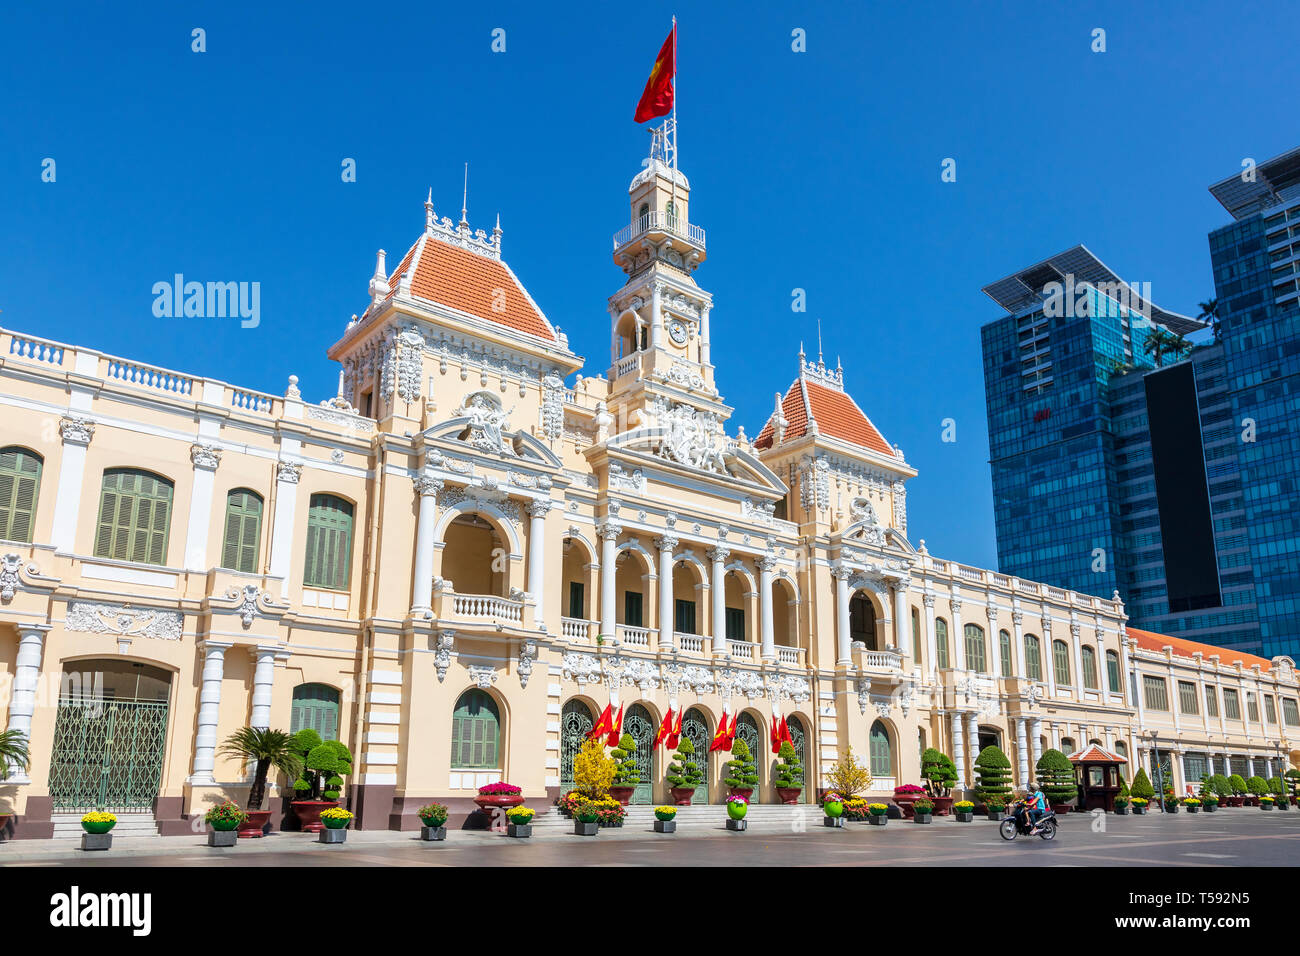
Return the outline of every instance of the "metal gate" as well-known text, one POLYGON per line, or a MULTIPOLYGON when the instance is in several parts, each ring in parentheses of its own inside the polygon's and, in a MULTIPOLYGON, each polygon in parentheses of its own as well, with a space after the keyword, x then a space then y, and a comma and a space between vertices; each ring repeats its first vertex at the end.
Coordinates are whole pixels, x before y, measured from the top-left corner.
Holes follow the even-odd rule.
POLYGON ((640 779, 629 801, 630 804, 650 804, 653 800, 653 775, 655 724, 648 710, 640 704, 633 704, 626 712, 623 724, 623 732, 631 736, 635 743, 635 752, 638 775, 640 779))
POLYGON ((761 778, 755 785, 750 799, 750 803, 759 803, 762 787, 762 765, 765 760, 765 750, 762 746, 757 721, 748 713, 742 713, 737 719, 737 739, 744 741, 749 748, 754 762, 755 774, 761 778))
POLYGON ((60 698, 51 757, 50 792, 54 811, 86 811, 100 808, 115 812, 151 811, 158 793, 165 751, 168 705, 166 700, 60 698))
POLYGON ((690 739, 695 750, 694 758, 702 773, 702 779, 692 795, 691 804, 707 804, 709 800, 709 754, 708 750, 711 740, 707 719, 699 710, 692 708, 685 713, 682 725, 684 739, 690 739))
POLYGON ((800 802, 811 802, 813 788, 809 786, 810 770, 807 760, 806 745, 806 736, 801 720, 796 716, 792 715, 787 720, 787 726, 796 756, 803 769, 802 791, 800 797, 800 802))
POLYGON ((574 788, 574 761, 578 752, 586 738, 595 725, 589 708, 583 701, 575 699, 565 704, 562 711, 561 730, 561 756, 560 781, 562 793, 566 793, 574 788))

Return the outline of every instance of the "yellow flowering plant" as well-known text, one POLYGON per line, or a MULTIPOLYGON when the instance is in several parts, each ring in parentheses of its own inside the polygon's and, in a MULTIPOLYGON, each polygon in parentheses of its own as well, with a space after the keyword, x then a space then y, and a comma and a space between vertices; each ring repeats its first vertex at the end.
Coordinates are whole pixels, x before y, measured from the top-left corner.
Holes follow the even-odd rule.
POLYGON ((108 823, 116 823, 117 819, 115 815, 111 813, 103 811, 94 811, 84 814, 81 819, 81 823, 101 824, 108 823))
POLYGON ((329 819, 349 821, 355 817, 353 813, 342 808, 335 807, 327 809, 321 813, 321 820, 329 819))
POLYGON ((518 825, 526 825, 530 823, 535 814, 534 810, 525 806, 522 805, 509 808, 506 812, 506 815, 511 824, 518 825))

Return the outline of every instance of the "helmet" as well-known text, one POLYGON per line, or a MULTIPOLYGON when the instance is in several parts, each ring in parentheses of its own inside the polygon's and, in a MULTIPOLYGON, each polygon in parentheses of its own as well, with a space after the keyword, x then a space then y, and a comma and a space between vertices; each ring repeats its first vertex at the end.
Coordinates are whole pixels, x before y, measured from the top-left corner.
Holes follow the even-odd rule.
POLYGON ((1027 792, 1031 794, 1038 792, 1038 785, 1034 782, 1029 782, 1027 785, 1027 792))

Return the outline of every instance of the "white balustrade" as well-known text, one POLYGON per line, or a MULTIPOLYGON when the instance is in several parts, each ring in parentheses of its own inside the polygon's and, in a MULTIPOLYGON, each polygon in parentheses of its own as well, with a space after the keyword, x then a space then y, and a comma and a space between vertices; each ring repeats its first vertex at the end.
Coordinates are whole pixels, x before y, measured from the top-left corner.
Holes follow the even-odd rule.
POLYGON ((674 635, 676 646, 682 650, 693 653, 703 653, 705 639, 702 635, 689 634, 675 631, 674 635))
POLYGON ((522 603, 491 595, 453 594, 453 615, 459 618, 472 619, 499 619, 514 624, 520 624, 522 620, 522 603))
POLYGON ((34 338, 12 335, 10 343, 9 354, 26 360, 59 366, 63 364, 64 347, 56 343, 34 338))
POLYGON ((649 628, 635 627, 618 623, 617 628, 617 635, 623 644, 634 647, 648 648, 650 644, 650 632, 649 628))
POLYGON ((643 215, 613 236, 614 249, 616 249, 651 230, 668 232, 684 238, 701 247, 705 246, 706 233, 703 228, 688 223, 681 217, 657 210, 643 215))
POLYGON ((260 413, 269 412, 273 406, 273 397, 266 394, 231 387, 231 407, 245 411, 260 413))
POLYGON ((118 359, 109 359, 107 378, 148 389, 166 392, 177 395, 190 395, 193 389, 194 379, 160 368, 118 359))
POLYGON ((902 667, 902 655, 896 652, 868 650, 864 652, 865 666, 884 669, 897 669, 902 667))
POLYGON ((755 650, 758 645, 753 642, 729 639, 727 642, 728 646, 728 652, 732 657, 744 660, 753 660, 755 655, 755 650))
POLYGON ((982 583, 983 578, 983 574, 982 570, 958 565, 958 576, 964 579, 982 583))
POLYGON ((615 373, 614 377, 618 378, 636 371, 639 367, 640 357, 640 353, 634 353, 619 359, 615 366, 615 373))
POLYGON ((798 664, 799 660, 799 652, 798 648, 781 646, 779 644, 776 648, 778 661, 782 663, 794 664, 798 664))
POLYGON ((561 634, 564 638, 581 640, 585 641, 589 638, 591 621, 580 619, 561 617, 561 634))

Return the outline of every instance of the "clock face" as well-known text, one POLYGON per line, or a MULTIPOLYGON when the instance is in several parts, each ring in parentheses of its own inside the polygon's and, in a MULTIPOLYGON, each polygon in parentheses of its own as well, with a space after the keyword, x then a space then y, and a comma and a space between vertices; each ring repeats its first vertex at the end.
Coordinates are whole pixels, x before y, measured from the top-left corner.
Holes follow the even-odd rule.
POLYGON ((678 319, 675 319, 670 322, 668 331, 672 341, 678 345, 685 344, 687 337, 687 329, 685 323, 678 319))

